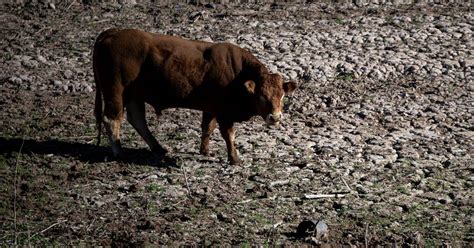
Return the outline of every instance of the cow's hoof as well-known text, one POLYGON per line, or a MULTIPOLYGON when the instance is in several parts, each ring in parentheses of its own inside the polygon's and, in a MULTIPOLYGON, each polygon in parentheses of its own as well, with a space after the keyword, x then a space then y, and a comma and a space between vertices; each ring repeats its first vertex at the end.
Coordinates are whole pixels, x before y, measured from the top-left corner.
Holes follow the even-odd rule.
POLYGON ((210 154, 209 149, 201 148, 200 150, 200 154, 205 156, 209 156, 210 154))
POLYGON ((238 158, 230 158, 229 161, 230 165, 237 165, 241 164, 241 160, 238 158))
POLYGON ((127 158, 124 152, 119 152, 121 153, 113 153, 113 156, 114 160, 118 161, 122 161, 126 159, 127 158))

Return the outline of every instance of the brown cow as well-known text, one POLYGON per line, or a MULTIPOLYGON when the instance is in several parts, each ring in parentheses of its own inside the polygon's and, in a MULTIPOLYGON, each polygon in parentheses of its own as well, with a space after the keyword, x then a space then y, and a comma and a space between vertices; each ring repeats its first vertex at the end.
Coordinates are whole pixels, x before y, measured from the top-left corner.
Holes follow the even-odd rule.
POLYGON ((295 82, 284 83, 280 75, 271 73, 249 52, 233 44, 192 41, 166 35, 154 34, 132 29, 109 29, 99 35, 94 46, 93 65, 96 87, 95 115, 99 132, 97 137, 100 144, 101 123, 104 123, 115 157, 121 154, 120 135, 120 127, 124 112, 127 108, 127 119, 143 138, 155 154, 164 155, 167 151, 157 141, 148 128, 145 118, 145 103, 151 104, 159 116, 163 109, 176 107, 194 109, 203 111, 202 120, 202 133, 200 150, 202 154, 209 155, 209 139, 218 122, 220 131, 226 143, 230 164, 238 164, 239 160, 234 143, 235 136, 234 123, 249 120, 252 116, 261 115, 267 123, 272 125, 278 123, 282 116, 282 100, 284 95, 293 91, 297 87, 295 82))

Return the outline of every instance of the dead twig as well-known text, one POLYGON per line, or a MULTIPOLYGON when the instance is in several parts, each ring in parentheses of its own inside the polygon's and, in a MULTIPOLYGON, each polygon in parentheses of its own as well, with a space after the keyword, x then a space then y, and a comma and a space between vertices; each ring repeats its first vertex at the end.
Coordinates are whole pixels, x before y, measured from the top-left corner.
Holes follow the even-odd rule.
POLYGON ((43 233, 57 225, 61 224, 67 221, 68 220, 64 220, 53 224, 46 228, 41 231, 34 234, 28 239, 28 242, 37 235, 43 233))
POLYGON ((366 223, 365 230, 365 248, 368 248, 368 223, 366 223))
POLYGON ((185 199, 180 201, 179 201, 171 206, 175 207, 179 205, 183 205, 181 204, 189 199, 185 199))
POLYGON ((52 30, 52 28, 50 27, 44 27, 38 30, 38 31, 34 33, 35 36, 42 32, 42 31, 47 30, 52 30))
POLYGON ((341 179, 349 191, 350 192, 352 192, 352 189, 351 188, 342 176, 341 175, 341 179))
POLYGON ((243 204, 248 203, 254 201, 253 199, 245 199, 247 200, 243 200, 239 202, 237 203, 239 204, 243 204))
POLYGON ((182 164, 181 165, 181 169, 183 172, 183 173, 185 180, 186 186, 188 193, 188 194, 191 198, 191 189, 190 189, 188 180, 186 171, 182 164))
POLYGON ((77 1, 73 0, 72 0, 70 4, 66 7, 66 10, 69 10, 72 5, 77 1))
POLYGON ((458 168, 453 168, 446 170, 449 171, 464 170, 473 170, 473 167, 456 167, 458 168))
POLYGON ((18 237, 17 232, 17 211, 16 207, 17 197, 17 183, 18 165, 20 157, 24 145, 25 139, 25 135, 22 140, 22 143, 19 150, 16 160, 15 164, 14 183, 14 221, 15 239, 15 246, 17 246, 18 237))
POLYGON ((325 194, 305 194, 304 197, 306 199, 312 199, 329 198, 341 198, 345 196, 347 194, 351 192, 337 192, 339 193, 325 194))
POLYGON ((32 247, 30 242, 31 236, 30 229, 29 231, 29 227, 27 224, 27 228, 28 242, 28 247, 32 247))

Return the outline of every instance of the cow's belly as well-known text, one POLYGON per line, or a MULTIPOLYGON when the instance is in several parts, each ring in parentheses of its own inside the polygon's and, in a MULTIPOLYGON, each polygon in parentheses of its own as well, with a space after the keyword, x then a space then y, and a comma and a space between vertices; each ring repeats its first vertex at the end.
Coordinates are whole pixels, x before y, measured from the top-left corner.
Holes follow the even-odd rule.
POLYGON ((216 112, 218 111, 217 107, 219 106, 218 101, 215 97, 197 97, 190 94, 178 94, 172 90, 164 88, 156 88, 152 90, 144 91, 143 90, 142 94, 132 94, 139 99, 143 99, 147 103, 151 105, 156 109, 163 110, 169 108, 184 108, 197 110, 209 112, 216 112))

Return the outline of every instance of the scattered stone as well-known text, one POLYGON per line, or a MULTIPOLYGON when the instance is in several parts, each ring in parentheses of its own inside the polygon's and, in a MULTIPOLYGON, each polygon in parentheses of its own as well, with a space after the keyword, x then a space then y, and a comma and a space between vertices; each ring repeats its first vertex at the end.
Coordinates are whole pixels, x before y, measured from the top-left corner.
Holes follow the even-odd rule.
POLYGON ((285 185, 289 183, 289 180, 279 180, 271 182, 270 181, 270 185, 271 187, 285 185))
POLYGON ((8 79, 9 81, 10 82, 17 85, 21 84, 23 81, 20 77, 13 76, 8 79))
MULTIPOLYGON (((212 158, 197 155, 200 112, 177 109, 167 111, 157 125, 150 125, 159 140, 173 147, 171 155, 176 157, 188 174, 185 181, 182 170, 158 167, 146 169, 147 175, 139 178, 136 174, 103 173, 102 166, 91 166, 93 177, 108 175, 110 180, 95 180, 88 188, 92 194, 99 194, 99 200, 86 205, 107 207, 111 201, 102 199, 112 194, 119 208, 126 208, 124 219, 138 216, 137 230, 153 229, 149 222, 163 223, 157 230, 173 230, 159 237, 181 238, 180 233, 170 226, 168 220, 176 217, 176 222, 212 216, 226 228, 236 221, 242 226, 248 226, 248 220, 257 220, 250 214, 259 213, 269 216, 268 208, 257 208, 261 204, 270 206, 278 200, 276 219, 281 209, 289 209, 284 221, 289 223, 309 213, 327 214, 333 220, 359 219, 367 212, 384 221, 395 214, 403 217, 392 223, 369 226, 370 236, 376 228, 395 228, 386 232, 397 244, 410 239, 416 244, 419 237, 389 233, 406 225, 406 214, 429 216, 438 224, 449 219, 447 225, 466 232, 465 218, 451 218, 465 215, 464 211, 473 206, 474 198, 465 192, 471 181, 472 100, 474 63, 469 39, 472 35, 472 14, 456 8, 439 15, 442 4, 435 4, 433 11, 417 12, 416 8, 391 13, 393 6, 378 0, 377 8, 367 9, 362 5, 349 10, 342 5, 335 8, 328 4, 306 4, 304 8, 292 10, 294 4, 260 4, 248 11, 239 6, 225 4, 189 5, 178 3, 158 8, 141 3, 132 8, 118 4, 103 4, 93 13, 74 4, 69 11, 53 11, 44 4, 39 14, 20 10, 18 18, 7 11, 2 74, 0 78, 4 106, 15 105, 16 98, 3 92, 12 91, 33 96, 21 100, 26 107, 42 106, 43 97, 48 89, 56 94, 71 94, 57 99, 93 99, 94 84, 90 48, 99 31, 112 26, 134 26, 151 31, 211 42, 231 42, 247 48, 273 72, 281 72, 285 79, 297 80, 300 86, 295 93, 284 98, 284 120, 280 126, 268 128, 259 117, 239 125, 236 141, 245 165, 232 168, 216 158, 225 153, 225 146, 217 130, 212 136, 211 154, 218 154, 212 158), (155 198, 146 196, 140 185, 133 182, 146 180, 159 181, 165 185, 155 198), (54 27, 64 20, 57 17, 80 10, 84 12, 60 29, 54 27), (303 192, 350 192, 339 198, 342 194, 308 195, 314 204, 308 204, 307 198, 297 196, 303 192), (172 133, 186 134, 179 140, 166 139, 172 133), (117 178, 128 180, 124 187, 116 186, 117 178), (140 219, 145 209, 154 219, 140 219), (222 214, 214 215, 207 209, 216 209, 216 204, 222 214), (108 192, 92 192, 97 188, 105 188, 108 192), (306 13, 317 10, 318 18, 306 13), (219 174, 220 168, 227 168, 227 173, 219 174), (344 19, 334 19, 340 13, 344 19), (242 201, 238 198, 243 196, 249 199, 242 201)), ((93 124, 86 125, 87 129, 61 129, 58 116, 66 111, 65 125, 93 123, 92 106, 70 106, 61 111, 61 103, 43 110, 46 118, 56 117, 35 123, 35 135, 43 136, 45 127, 52 137, 63 137, 65 142, 78 140, 85 148, 92 140, 87 133, 93 124)), ((5 108, 0 124, 5 134, 24 132, 22 126, 14 123, 11 115, 15 109, 5 108)), ((145 145, 127 123, 124 128, 124 148, 132 138, 134 153, 145 145)), ((317 222, 313 221, 310 228, 301 228, 313 245, 319 241, 317 222)), ((364 236, 364 230, 355 229, 343 234, 349 243, 364 236)), ((272 231, 282 232, 266 222, 252 226, 252 233, 263 233, 258 226, 270 226, 272 231)), ((77 198, 82 198, 80 178, 73 183, 79 187, 69 188, 77 198)), ((62 146, 61 153, 74 160, 78 153, 62 146)), ((72 217, 66 226, 81 228, 88 223, 76 223, 72 217)), ((124 162, 115 160, 109 167, 113 171, 124 162)), ((27 163, 28 153, 22 153, 22 164, 27 163)), ((193 225, 180 226, 186 233, 193 225)), ((153 115, 147 115, 151 124, 155 120, 153 115)), ((68 7, 56 3, 57 10, 68 7)), ((31 143, 24 148, 35 150, 31 143)), ((53 154, 44 158, 61 157, 53 154)))
POLYGON ((312 221, 314 220, 303 220, 298 226, 296 232, 296 236, 300 238, 303 238, 311 236, 315 237, 318 241, 329 238, 328 237, 328 232, 329 230, 327 225, 324 221, 320 220, 312 221))
POLYGON ((73 75, 73 72, 71 70, 67 69, 68 70, 65 70, 63 74, 65 75, 63 76, 67 79, 71 79, 73 75))
POLYGON ((42 56, 43 55, 38 55, 36 59, 40 62, 44 64, 46 64, 48 62, 47 59, 42 56))
POLYGON ((63 85, 63 83, 61 81, 57 80, 53 80, 53 84, 55 87, 59 87, 63 85))

